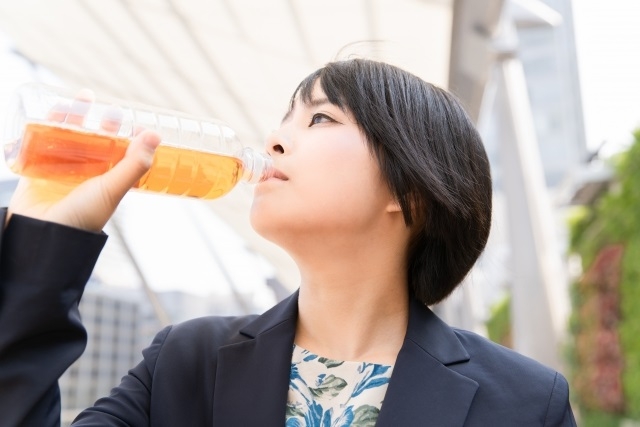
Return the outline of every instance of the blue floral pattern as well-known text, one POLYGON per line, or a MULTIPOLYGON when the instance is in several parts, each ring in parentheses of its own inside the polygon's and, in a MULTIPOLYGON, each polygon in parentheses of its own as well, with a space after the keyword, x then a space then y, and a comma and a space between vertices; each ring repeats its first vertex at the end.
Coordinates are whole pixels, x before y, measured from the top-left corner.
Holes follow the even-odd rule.
POLYGON ((321 357, 294 345, 291 367, 286 419, 286 427, 374 427, 377 420, 392 372, 392 366, 362 362, 339 361, 321 357))

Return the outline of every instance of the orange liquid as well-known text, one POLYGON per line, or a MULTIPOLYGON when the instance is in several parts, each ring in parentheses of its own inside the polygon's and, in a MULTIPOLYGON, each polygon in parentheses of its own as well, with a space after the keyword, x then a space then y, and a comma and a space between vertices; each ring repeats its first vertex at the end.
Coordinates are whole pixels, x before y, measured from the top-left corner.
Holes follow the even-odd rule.
MULTIPOLYGON (((107 171, 123 158, 129 143, 129 138, 118 137, 81 131, 50 125, 31 123, 26 126, 20 152, 11 168, 15 173, 30 177, 73 184, 77 184, 107 171)), ((134 187, 142 190, 207 199, 217 198, 229 192, 238 182, 242 174, 242 162, 234 157, 162 145, 157 148, 151 168, 134 187)))

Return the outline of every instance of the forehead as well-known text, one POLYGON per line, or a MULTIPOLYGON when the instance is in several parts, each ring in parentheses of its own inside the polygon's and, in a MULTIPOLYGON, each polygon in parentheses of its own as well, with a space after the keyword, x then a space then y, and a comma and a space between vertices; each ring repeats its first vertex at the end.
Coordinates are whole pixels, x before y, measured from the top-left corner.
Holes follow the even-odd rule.
POLYGON ((322 84, 319 78, 311 84, 307 86, 302 86, 297 90, 292 99, 290 111, 292 110, 297 106, 301 106, 305 107, 317 105, 321 101, 328 103, 330 102, 322 87, 322 84))
POLYGON ((293 112, 297 109, 313 109, 321 106, 332 105, 339 108, 340 110, 351 118, 353 116, 349 110, 335 93, 328 95, 325 93, 320 77, 311 82, 307 81, 302 83, 296 91, 290 102, 289 108, 284 117, 283 122, 290 118, 293 112))

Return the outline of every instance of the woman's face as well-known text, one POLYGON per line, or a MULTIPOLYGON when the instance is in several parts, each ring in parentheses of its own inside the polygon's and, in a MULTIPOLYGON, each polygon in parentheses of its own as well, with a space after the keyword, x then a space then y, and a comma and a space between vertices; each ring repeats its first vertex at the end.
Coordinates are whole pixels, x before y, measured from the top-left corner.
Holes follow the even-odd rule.
POLYGON ((268 136, 266 149, 273 159, 278 174, 256 186, 251 215, 252 226, 264 237, 286 247, 288 239, 299 239, 304 236, 323 238, 333 236, 356 237, 360 234, 364 234, 389 211, 397 211, 398 207, 381 175, 377 162, 368 147, 366 139, 350 112, 342 110, 328 101, 317 81, 310 102, 306 103, 298 97, 295 101, 293 107, 285 116, 279 129, 268 136))

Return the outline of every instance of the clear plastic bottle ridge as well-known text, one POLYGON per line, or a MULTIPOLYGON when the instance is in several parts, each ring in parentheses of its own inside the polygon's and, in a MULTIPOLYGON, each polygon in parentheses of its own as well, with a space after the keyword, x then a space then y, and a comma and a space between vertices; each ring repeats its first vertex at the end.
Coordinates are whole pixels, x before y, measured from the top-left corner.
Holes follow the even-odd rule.
POLYGON ((161 135, 162 141, 156 152, 151 168, 134 187, 142 190, 207 199, 217 198, 229 192, 241 180, 256 184, 271 175, 271 162, 268 157, 242 145, 231 128, 218 121, 198 118, 177 112, 118 100, 100 100, 84 101, 63 89, 33 83, 21 86, 15 94, 4 129, 3 143, 6 162, 13 172, 26 176, 71 184, 77 184, 89 178, 106 172, 122 158, 133 135, 141 129, 153 129, 161 135))

